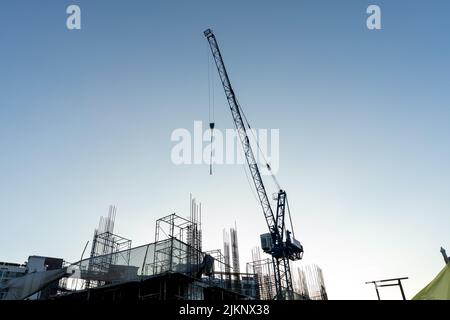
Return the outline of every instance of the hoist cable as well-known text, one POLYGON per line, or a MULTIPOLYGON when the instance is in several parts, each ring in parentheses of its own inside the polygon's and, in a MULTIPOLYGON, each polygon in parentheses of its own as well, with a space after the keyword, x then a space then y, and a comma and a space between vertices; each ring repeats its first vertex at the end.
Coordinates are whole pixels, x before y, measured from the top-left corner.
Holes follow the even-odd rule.
POLYGON ((214 76, 212 73, 214 68, 211 68, 212 63, 211 58, 209 54, 209 48, 207 45, 207 52, 208 62, 207 60, 208 68, 208 97, 209 119, 209 125, 211 138, 210 139, 211 146, 210 155, 210 175, 212 175, 213 155, 213 150, 214 130, 215 125, 214 118, 214 107, 215 102, 214 89, 215 84, 214 81, 214 76))

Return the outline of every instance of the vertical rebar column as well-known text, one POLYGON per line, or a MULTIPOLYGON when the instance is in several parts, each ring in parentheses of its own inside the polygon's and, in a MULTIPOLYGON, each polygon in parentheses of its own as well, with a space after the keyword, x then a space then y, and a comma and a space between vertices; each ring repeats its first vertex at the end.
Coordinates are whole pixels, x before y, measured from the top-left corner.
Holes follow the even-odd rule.
POLYGON ((223 233, 223 237, 224 255, 225 267, 225 271, 226 277, 225 275, 225 280, 227 283, 227 288, 231 288, 231 279, 230 260, 230 249, 229 236, 226 230, 224 228, 223 233))

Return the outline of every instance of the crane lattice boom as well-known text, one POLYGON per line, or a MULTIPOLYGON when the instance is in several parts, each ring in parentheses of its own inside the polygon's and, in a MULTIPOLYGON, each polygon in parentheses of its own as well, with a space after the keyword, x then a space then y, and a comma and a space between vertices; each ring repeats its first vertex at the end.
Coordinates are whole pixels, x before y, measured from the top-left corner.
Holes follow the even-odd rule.
POLYGON ((257 193, 269 231, 269 233, 261 235, 262 249, 267 253, 271 254, 274 268, 275 284, 278 299, 292 298, 293 290, 289 260, 297 260, 302 258, 303 252, 303 248, 299 242, 289 235, 292 233, 285 228, 285 216, 287 200, 286 192, 282 190, 278 191, 276 215, 273 211, 252 149, 244 122, 242 117, 241 110, 231 84, 216 38, 211 30, 207 29, 204 34, 209 43, 211 50, 225 93, 239 137, 243 147, 245 156, 257 193))

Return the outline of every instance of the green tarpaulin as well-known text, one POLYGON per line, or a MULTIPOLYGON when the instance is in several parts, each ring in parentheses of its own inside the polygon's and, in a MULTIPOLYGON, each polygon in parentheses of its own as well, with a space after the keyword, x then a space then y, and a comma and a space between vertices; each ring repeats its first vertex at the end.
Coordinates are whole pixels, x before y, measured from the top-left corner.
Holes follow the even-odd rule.
POLYGON ((414 296, 412 300, 450 300, 450 262, 444 268, 431 282, 416 295, 414 296))

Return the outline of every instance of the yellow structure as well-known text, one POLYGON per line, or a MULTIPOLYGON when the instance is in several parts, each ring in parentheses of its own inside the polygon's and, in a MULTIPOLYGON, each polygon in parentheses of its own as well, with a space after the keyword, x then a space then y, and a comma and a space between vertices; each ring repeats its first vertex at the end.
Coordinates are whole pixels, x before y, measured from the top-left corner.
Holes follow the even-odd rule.
POLYGON ((414 296, 412 300, 450 300, 450 263, 448 263, 440 273, 424 288, 420 292, 414 296))

